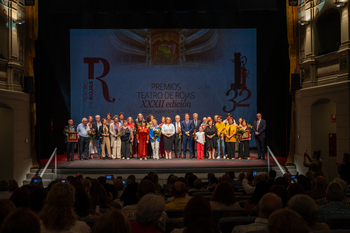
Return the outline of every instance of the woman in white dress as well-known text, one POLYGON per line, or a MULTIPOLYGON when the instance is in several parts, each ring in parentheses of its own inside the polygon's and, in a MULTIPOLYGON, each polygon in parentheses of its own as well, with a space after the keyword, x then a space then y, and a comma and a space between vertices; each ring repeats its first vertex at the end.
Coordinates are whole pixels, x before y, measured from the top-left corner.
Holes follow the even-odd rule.
MULTIPOLYGON (((95 138, 91 138, 90 140, 89 147, 89 155, 92 160, 93 158, 93 154, 97 154, 98 153, 97 148, 96 140, 95 138)), ((95 131, 95 128, 93 128, 93 117, 91 116, 89 116, 89 118, 88 122, 89 126, 92 131, 95 131)), ((96 134, 98 133, 96 132, 95 132, 96 134)))

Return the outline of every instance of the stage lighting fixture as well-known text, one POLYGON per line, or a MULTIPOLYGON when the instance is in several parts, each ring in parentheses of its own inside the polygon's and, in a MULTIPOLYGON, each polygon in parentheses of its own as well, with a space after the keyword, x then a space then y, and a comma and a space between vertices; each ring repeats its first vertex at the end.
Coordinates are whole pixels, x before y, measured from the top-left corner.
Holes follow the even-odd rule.
POLYGON ((299 20, 298 23, 301 25, 307 25, 308 23, 308 21, 299 20))
POLYGON ((21 24, 25 23, 25 20, 21 19, 19 19, 15 21, 15 23, 20 25, 21 24))
POLYGON ((333 4, 337 7, 343 7, 345 5, 345 1, 343 0, 335 0, 333 4))

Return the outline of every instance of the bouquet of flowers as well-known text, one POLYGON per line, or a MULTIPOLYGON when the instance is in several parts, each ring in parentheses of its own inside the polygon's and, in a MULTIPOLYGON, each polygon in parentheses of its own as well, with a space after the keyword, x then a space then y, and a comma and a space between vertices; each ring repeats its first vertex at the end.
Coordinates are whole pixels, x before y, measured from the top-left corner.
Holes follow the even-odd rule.
POLYGON ((88 134, 90 138, 90 141, 92 141, 92 139, 96 138, 96 132, 90 130, 89 129, 88 134))
POLYGON ((192 137, 195 138, 196 136, 196 129, 194 129, 194 132, 192 137))
POLYGON ((154 131, 154 137, 160 137, 161 133, 160 129, 155 128, 154 131))
POLYGON ((202 128, 204 132, 206 128, 207 127, 203 125, 202 128))
POLYGON ((177 132, 179 136, 179 139, 181 139, 181 135, 182 131, 181 130, 177 130, 179 131, 177 132))
POLYGON ((248 124, 246 125, 251 129, 252 129, 252 125, 248 124))
POLYGON ((125 134, 121 132, 115 136, 117 136, 117 138, 125 135, 125 134))
POLYGON ((221 137, 223 134, 225 130, 225 128, 219 133, 219 137, 221 137))
POLYGON ((70 131, 68 129, 64 129, 64 130, 66 134, 70 134, 70 131))
POLYGON ((237 128, 236 135, 236 139, 239 144, 240 142, 242 137, 245 132, 245 130, 243 130, 239 128, 238 130, 237 128))
POLYGON ((137 128, 136 127, 132 127, 133 133, 135 136, 137 133, 137 128))

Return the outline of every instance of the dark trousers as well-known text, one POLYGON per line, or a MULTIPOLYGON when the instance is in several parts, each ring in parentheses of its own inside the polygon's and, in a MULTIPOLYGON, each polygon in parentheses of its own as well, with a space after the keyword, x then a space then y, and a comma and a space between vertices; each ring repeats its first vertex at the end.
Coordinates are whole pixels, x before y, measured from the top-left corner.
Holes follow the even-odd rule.
POLYGON ((128 158, 130 158, 130 141, 128 140, 126 141, 121 141, 121 149, 123 157, 128 158))
POLYGON ((180 140, 178 134, 175 134, 174 147, 175 156, 181 156, 182 151, 181 144, 182 146, 182 141, 180 137, 180 140))
POLYGON ((79 155, 79 159, 83 159, 81 158, 85 157, 85 159, 88 159, 89 157, 89 148, 90 138, 88 137, 80 137, 80 142, 79 155), (84 153, 84 156, 83 155, 84 153))
POLYGON ((225 146, 228 156, 228 158, 231 159, 235 157, 235 142, 226 142, 225 145, 226 143, 226 148, 225 146))
POLYGON ((67 160, 74 160, 74 154, 75 142, 68 142, 66 143, 67 151, 67 160))
POLYGON ((258 158, 266 159, 265 158, 265 138, 261 138, 260 136, 257 136, 255 137, 256 141, 257 148, 258 154, 258 158))
POLYGON ((97 150, 98 152, 98 156, 101 157, 101 143, 100 139, 96 139, 97 150))
POLYGON ((150 140, 147 146, 147 157, 153 157, 153 151, 150 140))
POLYGON ((246 141, 241 141, 239 144, 239 152, 238 157, 246 158, 250 156, 249 153, 249 140, 244 140, 246 141))
POLYGON ((196 140, 192 139, 192 142, 193 154, 195 158, 196 148, 196 140))
POLYGON ((183 149, 183 158, 186 158, 187 145, 189 145, 189 150, 190 156, 192 159, 193 153, 192 140, 192 136, 183 135, 183 139, 182 143, 183 149))

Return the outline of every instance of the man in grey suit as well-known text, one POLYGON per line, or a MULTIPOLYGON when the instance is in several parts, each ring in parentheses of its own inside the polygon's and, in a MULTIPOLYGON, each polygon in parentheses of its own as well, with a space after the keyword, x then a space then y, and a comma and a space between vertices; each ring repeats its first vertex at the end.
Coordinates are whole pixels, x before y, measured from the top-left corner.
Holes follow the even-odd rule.
POLYGON ((117 115, 113 117, 113 122, 114 123, 110 124, 110 133, 112 152, 112 159, 121 159, 121 141, 120 137, 116 136, 119 134, 121 128, 121 124, 118 121, 118 117, 117 115))
POLYGON ((258 158, 256 159, 260 159, 265 160, 265 145, 266 147, 265 138, 266 138, 265 134, 266 126, 266 121, 262 119, 262 117, 261 113, 257 113, 257 120, 254 121, 254 124, 252 130, 253 130, 256 142, 258 154, 258 158))

